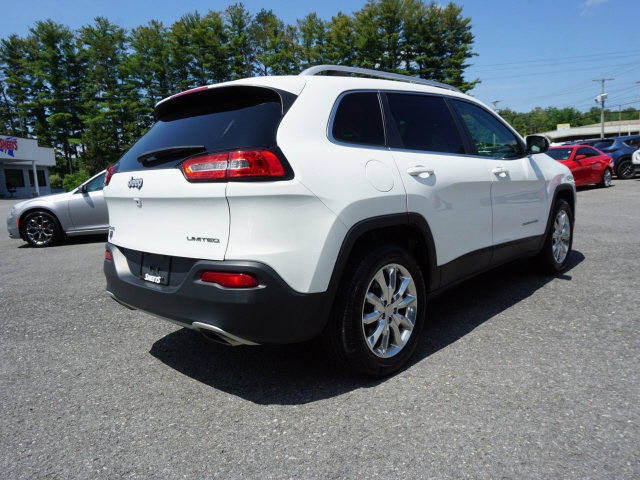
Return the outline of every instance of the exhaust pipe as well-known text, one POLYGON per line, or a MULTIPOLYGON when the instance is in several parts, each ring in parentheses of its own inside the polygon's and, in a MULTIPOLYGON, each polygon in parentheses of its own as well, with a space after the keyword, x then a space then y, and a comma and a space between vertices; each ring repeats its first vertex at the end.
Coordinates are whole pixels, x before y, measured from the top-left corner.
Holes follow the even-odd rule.
POLYGON ((191 325, 192 328, 198 331, 206 338, 215 342, 224 344, 229 346, 250 345, 259 345, 259 344, 233 335, 217 327, 207 324, 199 322, 193 322, 191 325))

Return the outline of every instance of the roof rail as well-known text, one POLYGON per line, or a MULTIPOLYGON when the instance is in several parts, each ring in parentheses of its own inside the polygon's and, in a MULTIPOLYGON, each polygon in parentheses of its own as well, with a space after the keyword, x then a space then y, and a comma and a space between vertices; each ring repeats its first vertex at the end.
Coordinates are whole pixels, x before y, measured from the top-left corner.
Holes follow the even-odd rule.
POLYGON ((305 76, 313 76, 329 72, 328 75, 347 76, 350 74, 357 74, 376 78, 392 80, 425 85, 442 88, 462 93, 458 88, 439 82, 406 75, 399 74, 362 68, 336 65, 319 65, 308 68, 298 75, 305 76))

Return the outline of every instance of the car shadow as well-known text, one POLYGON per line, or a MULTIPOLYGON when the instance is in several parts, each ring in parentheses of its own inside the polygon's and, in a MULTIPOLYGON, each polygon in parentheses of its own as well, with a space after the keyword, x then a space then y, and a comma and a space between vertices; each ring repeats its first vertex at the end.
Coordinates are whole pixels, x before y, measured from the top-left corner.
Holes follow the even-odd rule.
MULTIPOLYGON (((105 243, 107 240, 107 234, 99 234, 95 235, 87 235, 67 237, 63 240, 56 244, 45 248, 58 248, 76 245, 95 243, 105 243)), ((37 248, 27 243, 25 243, 17 247, 22 249, 37 248)))
MULTIPOLYGON (((260 405, 299 405, 337 396, 357 389, 373 387, 386 380, 360 378, 340 369, 328 360, 317 341, 281 346, 229 347, 211 342, 198 333, 188 329, 180 329, 153 343, 150 354, 170 367, 193 379, 212 387, 260 405)), ((570 271, 586 258, 580 252, 573 250, 568 268, 561 276, 544 276, 537 274, 535 265, 530 260, 521 260, 498 268, 460 284, 430 302, 427 312, 427 321, 415 355, 407 369, 461 338, 483 323, 528 297, 552 280, 571 281, 570 271)))

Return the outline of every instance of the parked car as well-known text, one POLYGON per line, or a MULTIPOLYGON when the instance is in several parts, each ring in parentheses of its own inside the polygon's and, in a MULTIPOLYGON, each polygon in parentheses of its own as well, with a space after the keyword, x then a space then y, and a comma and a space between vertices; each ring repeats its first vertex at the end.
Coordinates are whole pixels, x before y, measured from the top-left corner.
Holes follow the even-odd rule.
POLYGON ((551 157, 568 167, 573 174, 576 186, 582 186, 592 184, 598 184, 602 187, 609 187, 611 184, 612 174, 614 166, 612 158, 593 147, 582 145, 564 146, 551 147, 547 153, 551 157))
POLYGON ((156 124, 107 172, 104 194, 109 209, 110 229, 104 264, 108 293, 121 304, 155 314, 229 345, 292 343, 320 336, 333 359, 360 374, 384 376, 406 365, 419 340, 429 297, 471 276, 516 258, 533 255, 548 272, 561 272, 567 267, 572 245, 576 188, 570 170, 544 153, 550 144, 546 137, 530 136, 525 142, 505 121, 479 101, 447 85, 406 76, 342 66, 316 66, 297 76, 250 78, 190 90, 163 100, 155 106, 156 124))
POLYGON ((104 179, 106 174, 106 170, 94 176, 70 192, 48 195, 27 200, 14 205, 7 220, 7 228, 11 238, 22 239, 34 247, 47 247, 63 240, 65 236, 70 236, 96 234, 107 234, 109 225, 108 212, 103 196, 104 179))
POLYGON ((614 171, 618 178, 623 179, 629 179, 634 177, 636 170, 631 160, 632 154, 640 146, 640 135, 624 136, 607 138, 591 139, 580 142, 583 144, 592 146, 604 153, 610 155, 614 162, 614 171))

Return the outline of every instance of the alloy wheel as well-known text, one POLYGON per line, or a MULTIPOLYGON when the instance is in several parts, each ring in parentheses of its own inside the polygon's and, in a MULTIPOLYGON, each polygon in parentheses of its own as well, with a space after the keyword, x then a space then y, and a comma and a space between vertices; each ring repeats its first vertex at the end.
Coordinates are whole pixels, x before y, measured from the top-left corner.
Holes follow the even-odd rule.
POLYGON ((389 358, 398 354, 408 342, 413 331, 418 310, 418 303, 415 283, 411 275, 406 268, 397 264, 388 264, 379 269, 371 280, 367 289, 362 310, 362 329, 367 346, 372 353, 381 358, 389 358))
POLYGON ((554 231, 552 237, 552 251, 554 259, 558 264, 562 264, 565 260, 569 252, 571 237, 571 226, 569 216, 565 210, 561 209, 558 212, 554 222, 554 231))

